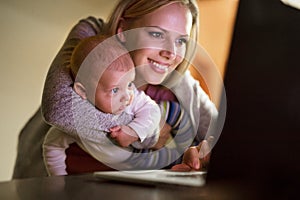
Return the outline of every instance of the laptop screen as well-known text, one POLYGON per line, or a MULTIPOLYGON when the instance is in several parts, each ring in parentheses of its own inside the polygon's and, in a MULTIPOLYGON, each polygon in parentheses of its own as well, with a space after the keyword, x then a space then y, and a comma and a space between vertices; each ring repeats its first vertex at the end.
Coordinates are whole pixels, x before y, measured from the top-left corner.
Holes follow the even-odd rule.
POLYGON ((235 27, 231 49, 224 80, 227 104, 227 110, 225 123, 221 136, 213 150, 207 181, 218 179, 226 179, 251 180, 276 187, 276 184, 289 183, 296 181, 294 175, 300 171, 300 162, 298 153, 300 149, 300 63, 300 10, 287 6, 280 1, 270 1, 253 0, 249 1, 240 1, 235 27))

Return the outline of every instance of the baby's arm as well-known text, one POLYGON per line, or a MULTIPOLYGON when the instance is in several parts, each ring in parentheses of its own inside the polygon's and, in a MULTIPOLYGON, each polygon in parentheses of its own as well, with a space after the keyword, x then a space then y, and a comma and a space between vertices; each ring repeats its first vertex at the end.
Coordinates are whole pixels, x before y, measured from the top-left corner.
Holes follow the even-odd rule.
MULTIPOLYGON (((155 102, 151 100, 148 96, 143 93, 138 91, 136 94, 135 100, 132 105, 135 107, 134 112, 135 117, 133 121, 126 126, 122 126, 114 127, 113 131, 111 135, 120 145, 126 147, 130 144, 133 143, 132 145, 136 148, 141 149, 155 147, 153 148, 157 149, 155 144, 158 140, 159 134, 159 127, 161 127, 166 123, 172 127, 173 138, 177 130, 178 130, 183 117, 184 111, 180 106, 180 104, 174 101, 161 101, 159 104, 159 110, 157 110, 157 106, 155 102), (158 127, 158 119, 160 123, 158 127)), ((181 137, 183 144, 190 140, 188 133, 185 138, 181 137)), ((187 123, 181 124, 183 127, 187 123)))
POLYGON ((160 109, 156 102, 154 101, 142 91, 135 90, 135 95, 132 103, 130 107, 131 111, 134 116, 134 118, 127 126, 131 129, 136 133, 138 137, 138 141, 132 143, 133 147, 140 149, 149 148, 156 144, 158 140, 159 136, 159 129, 161 117, 160 109))
MULTIPOLYGON (((128 159, 123 162, 126 163, 130 163, 131 169, 158 169, 167 167, 176 163, 180 163, 182 156, 187 149, 192 145, 194 138, 196 134, 193 130, 189 114, 180 107, 182 110, 180 116, 181 116, 179 126, 175 128, 179 130, 173 129, 171 132, 173 136, 171 140, 166 143, 163 147, 158 150, 153 151, 152 149, 135 150, 128 159)), ((175 102, 176 104, 180 105, 175 102)))
POLYGON ((113 143, 107 138, 105 134, 98 134, 99 136, 98 140, 91 141, 81 140, 85 148, 93 157, 102 162, 113 168, 120 170, 144 169, 159 169, 167 166, 176 161, 177 162, 181 160, 177 160, 182 156, 184 152, 191 144, 195 135, 187 112, 183 112, 180 124, 176 133, 173 138, 172 142, 167 143, 165 146, 157 151, 153 151, 152 149, 133 149, 129 146, 128 148, 123 148, 113 143))
POLYGON ((69 136, 57 129, 53 127, 48 131, 43 144, 43 152, 44 162, 49 176, 67 175, 65 162, 66 158, 65 150, 70 146, 68 145, 76 141, 75 140, 69 136))

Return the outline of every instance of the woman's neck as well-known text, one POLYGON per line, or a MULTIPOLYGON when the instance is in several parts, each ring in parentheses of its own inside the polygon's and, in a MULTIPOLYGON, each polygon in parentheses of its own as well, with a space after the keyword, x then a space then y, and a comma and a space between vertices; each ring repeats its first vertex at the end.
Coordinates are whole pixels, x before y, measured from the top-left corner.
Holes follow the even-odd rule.
POLYGON ((140 87, 136 88, 141 91, 146 91, 148 87, 148 84, 143 84, 145 85, 141 85, 140 87))
POLYGON ((136 79, 134 82, 134 83, 138 90, 142 91, 146 91, 146 89, 147 89, 149 84, 144 81, 138 80, 136 79))
POLYGON ((140 73, 139 75, 137 71, 137 73, 134 81, 134 83, 138 90, 143 91, 145 91, 148 87, 149 84, 143 79, 142 80, 140 73))

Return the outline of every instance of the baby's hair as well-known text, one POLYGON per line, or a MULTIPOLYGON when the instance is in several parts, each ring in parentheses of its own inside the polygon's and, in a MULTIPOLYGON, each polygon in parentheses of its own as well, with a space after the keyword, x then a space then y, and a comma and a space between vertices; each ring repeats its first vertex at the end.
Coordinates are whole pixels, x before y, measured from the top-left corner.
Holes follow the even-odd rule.
POLYGON ((70 64, 71 68, 71 72, 74 79, 81 81, 84 77, 88 79, 91 76, 96 74, 100 77, 102 73, 106 70, 127 71, 131 70, 134 66, 133 62, 128 52, 124 46, 114 37, 109 37, 105 35, 99 35, 95 36, 89 37, 81 41, 75 48, 72 55, 70 64))

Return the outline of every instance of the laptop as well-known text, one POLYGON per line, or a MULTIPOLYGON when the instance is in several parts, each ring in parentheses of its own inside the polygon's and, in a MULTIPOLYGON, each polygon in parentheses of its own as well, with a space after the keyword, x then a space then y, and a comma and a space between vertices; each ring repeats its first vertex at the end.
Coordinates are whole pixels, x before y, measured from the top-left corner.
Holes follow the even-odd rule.
POLYGON ((284 4, 279 0, 270 1, 252 0, 250 1, 240 1, 229 59, 228 60, 224 83, 226 91, 227 109, 226 119, 222 133, 212 152, 210 165, 207 176, 207 184, 220 180, 236 180, 242 183, 256 185, 268 198, 272 197, 288 199, 291 193, 298 194, 300 167, 300 113, 300 22, 300 10, 284 4))
POLYGON ((184 172, 176 172, 169 170, 136 170, 134 171, 107 171, 95 172, 93 176, 97 177, 110 180, 127 182, 143 184, 149 185, 166 184, 186 186, 199 187, 205 185, 205 178, 206 172, 202 171, 184 172))

